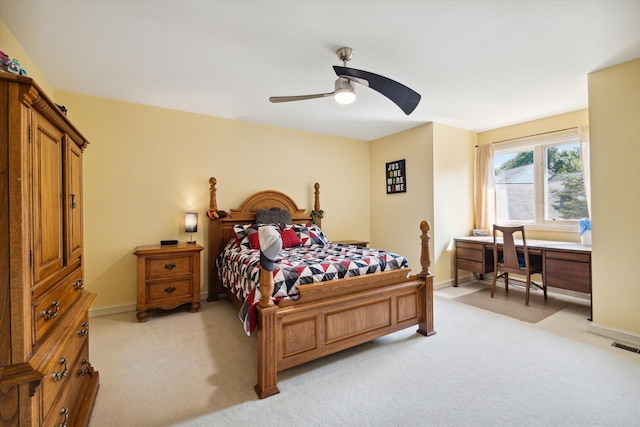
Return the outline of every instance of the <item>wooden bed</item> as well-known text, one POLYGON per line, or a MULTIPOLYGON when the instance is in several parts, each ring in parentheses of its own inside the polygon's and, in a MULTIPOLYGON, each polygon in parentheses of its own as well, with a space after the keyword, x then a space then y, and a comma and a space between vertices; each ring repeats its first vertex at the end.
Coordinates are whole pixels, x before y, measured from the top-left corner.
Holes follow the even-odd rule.
MULTIPOLYGON (((277 385, 277 372, 372 340, 417 324, 417 332, 425 336, 435 335, 433 320, 433 276, 430 271, 429 236, 430 224, 423 220, 420 225, 421 255, 420 259, 421 271, 414 275, 408 275, 409 269, 392 270, 368 275, 297 286, 300 296, 297 301, 283 300, 277 306, 268 298, 262 298, 258 307, 258 379, 255 389, 260 398, 265 398, 279 392, 277 385)), ((275 207, 289 210, 294 224, 312 223, 311 213, 304 213, 288 195, 277 191, 269 190, 253 194, 244 201, 239 208, 230 210, 230 217, 210 219, 208 250, 208 301, 217 300, 220 294, 226 293, 238 308, 243 304, 230 292, 225 292, 219 279, 216 259, 228 241, 234 237, 233 225, 255 222, 257 210, 275 207)), ((262 295, 271 295, 273 288, 272 273, 261 269, 260 287, 262 295)), ((216 191, 217 180, 213 176, 210 180, 210 209, 217 210, 216 191)), ((314 211, 320 211, 319 186, 316 182, 314 211)), ((321 218, 316 218, 316 224, 320 226, 321 218)))

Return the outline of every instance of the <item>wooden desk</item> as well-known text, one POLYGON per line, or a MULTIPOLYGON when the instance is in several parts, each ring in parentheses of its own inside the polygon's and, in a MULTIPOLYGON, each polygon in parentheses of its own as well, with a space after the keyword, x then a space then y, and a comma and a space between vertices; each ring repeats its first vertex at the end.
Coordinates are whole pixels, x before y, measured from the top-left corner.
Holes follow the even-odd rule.
MULTIPOLYGON (((592 285, 591 264, 591 247, 577 243, 526 239, 530 255, 537 255, 542 257, 543 273, 544 281, 547 286, 582 293, 591 294, 592 285)), ((458 269, 466 270, 480 275, 480 279, 485 274, 492 273, 494 268, 493 253, 493 237, 461 237, 453 239, 455 243, 454 260, 454 287, 458 287, 458 269)))

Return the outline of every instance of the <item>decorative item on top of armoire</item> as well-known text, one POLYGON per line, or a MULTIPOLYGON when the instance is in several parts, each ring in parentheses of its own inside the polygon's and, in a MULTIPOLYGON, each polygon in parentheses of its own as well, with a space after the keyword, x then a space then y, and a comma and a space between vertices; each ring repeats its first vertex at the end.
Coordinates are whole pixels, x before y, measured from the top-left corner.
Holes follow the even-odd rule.
POLYGON ((88 425, 99 386, 99 374, 89 362, 89 308, 96 295, 85 290, 83 236, 83 153, 89 142, 32 79, 16 74, 0 72, 0 102, 3 107, 0 119, 0 166, 0 197, 7 207, 0 211, 0 234, 4 237, 0 254, 0 425, 15 426, 88 425))
POLYGON ((386 190, 387 194, 400 193, 406 192, 406 170, 405 159, 400 160, 386 163, 385 173, 386 175, 386 190))

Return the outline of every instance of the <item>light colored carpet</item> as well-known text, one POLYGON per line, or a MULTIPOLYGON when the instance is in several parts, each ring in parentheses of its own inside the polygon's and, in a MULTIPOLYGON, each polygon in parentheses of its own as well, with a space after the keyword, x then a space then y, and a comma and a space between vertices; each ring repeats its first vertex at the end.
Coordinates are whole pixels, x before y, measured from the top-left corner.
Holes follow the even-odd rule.
POLYGON ((568 307, 569 303, 564 300, 558 299, 549 294, 545 301, 542 291, 530 291, 530 300, 528 306, 524 304, 525 298, 525 293, 524 289, 510 287, 509 292, 506 292, 504 286, 496 286, 493 299, 490 295, 491 291, 490 287, 481 289, 461 296, 454 299, 454 301, 459 302, 485 310, 511 317, 519 320, 531 323, 536 323, 563 309, 568 307))
POLYGON ((101 374, 101 385, 89 427, 126 426, 510 426, 639 426, 640 422, 640 355, 611 347, 609 340, 586 332, 588 307, 569 307, 534 325, 450 301, 464 288, 449 288, 438 292, 434 306, 436 335, 424 338, 412 328, 278 374, 280 394, 259 401, 253 389, 256 379, 256 338, 245 336, 233 305, 227 301, 203 302, 200 314, 180 309, 169 314, 153 311, 147 323, 137 323, 134 312, 91 319, 91 361, 101 374))

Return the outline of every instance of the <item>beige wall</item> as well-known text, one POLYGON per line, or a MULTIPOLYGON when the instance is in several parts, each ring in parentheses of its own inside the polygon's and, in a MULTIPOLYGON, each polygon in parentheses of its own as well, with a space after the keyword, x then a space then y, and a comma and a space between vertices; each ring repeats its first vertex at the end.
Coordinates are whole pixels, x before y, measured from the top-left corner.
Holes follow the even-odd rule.
POLYGON ((440 124, 434 124, 433 180, 435 213, 434 226, 434 242, 436 256, 434 273, 436 283, 452 280, 454 263, 453 256, 453 238, 460 236, 468 235, 473 227, 473 186, 474 154, 476 142, 476 133, 467 131, 440 124))
POLYGON ((638 283, 638 273, 635 268, 638 262, 640 231, 638 223, 640 204, 638 185, 640 179, 640 58, 632 61, 589 74, 589 112, 592 167, 591 172, 593 233, 593 303, 594 323, 610 329, 632 331, 640 338, 640 287, 638 283))
MULTIPOLYGON (((406 256, 414 273, 420 272, 420 222, 427 219, 433 227, 434 214, 432 181, 433 171, 432 151, 433 141, 433 124, 429 123, 424 125, 370 142, 369 180, 371 186, 370 190, 371 246, 386 249, 406 256), (386 162, 406 159, 406 181, 407 189, 405 193, 386 194, 386 162)), ((433 252, 433 241, 430 246, 433 252)))
POLYGON ((453 276, 453 261, 450 247, 453 237, 467 234, 472 226, 473 214, 471 192, 475 133, 435 123, 429 123, 410 130, 385 137, 371 142, 371 158, 370 162, 372 245, 400 253, 408 257, 412 269, 417 273, 420 269, 419 259, 420 255, 419 224, 424 218, 432 225, 430 248, 432 256, 431 270, 436 276, 436 283, 449 282, 453 276), (385 183, 385 163, 406 158, 407 193, 386 194, 385 183))
POLYGON ((322 226, 330 239, 369 239, 369 147, 367 142, 283 129, 58 91, 55 96, 69 108, 69 117, 91 142, 84 155, 85 247, 87 288, 99 295, 92 309, 134 304, 136 299, 136 258, 132 253, 136 245, 157 244, 162 239, 187 240, 189 236, 184 232, 184 213, 191 211, 200 213, 198 231, 193 237, 205 245, 206 233, 205 214, 209 201, 208 178, 214 175, 218 181, 218 208, 227 209, 238 207, 245 198, 257 191, 275 189, 289 194, 301 208, 311 209, 313 205, 313 183, 320 182, 322 208, 328 212, 322 226))

